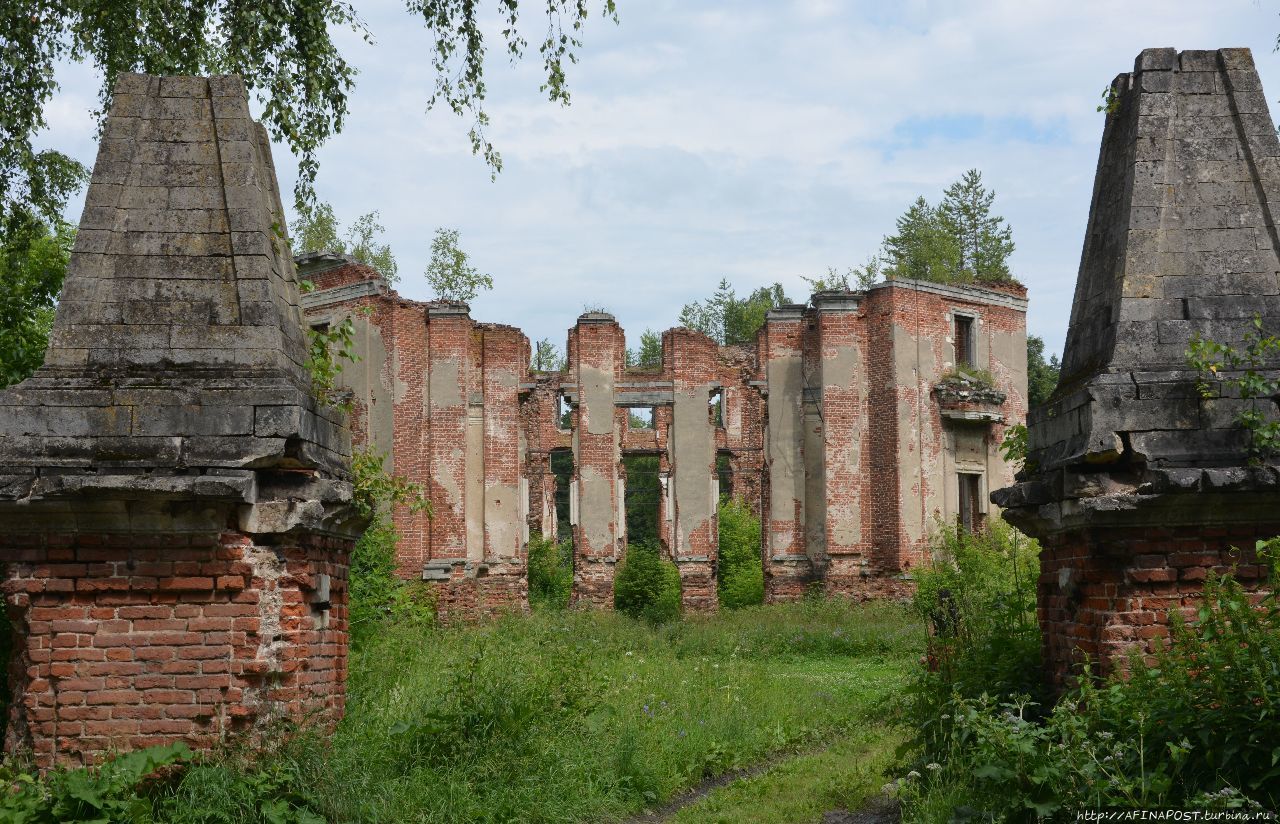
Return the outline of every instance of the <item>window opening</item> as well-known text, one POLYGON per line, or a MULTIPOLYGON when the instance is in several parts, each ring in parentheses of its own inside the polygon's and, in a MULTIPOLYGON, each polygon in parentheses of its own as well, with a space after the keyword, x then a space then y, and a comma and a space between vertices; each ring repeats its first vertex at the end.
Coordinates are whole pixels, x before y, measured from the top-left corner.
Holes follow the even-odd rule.
POLYGON ((647 407, 632 407, 628 409, 628 422, 630 430, 651 430, 655 428, 654 424, 655 410, 653 406, 647 407))
POLYGON ((562 389, 558 396, 557 419, 558 428, 562 431, 570 431, 572 428, 572 404, 565 393, 562 389))
POLYGON ((954 342, 957 367, 966 366, 975 366, 973 339, 973 317, 956 314, 954 318, 954 342))
POLYGON ((732 493, 732 485, 733 475, 731 458, 731 454, 726 451, 718 451, 716 459, 716 476, 719 482, 719 492, 721 496, 730 496, 732 493))
POLYGON ((718 428, 723 427, 724 423, 723 406, 723 389, 714 389, 710 391, 709 399, 708 414, 709 422, 714 426, 718 428))
POLYGON ((983 522, 983 516, 981 502, 981 475, 973 473, 957 473, 959 500, 957 522, 958 526, 967 531, 972 532, 980 530, 983 522))
POLYGON ((659 504, 662 494, 662 488, 659 478, 659 457, 655 455, 625 455, 623 460, 626 476, 626 484, 624 490, 624 503, 627 539, 628 544, 655 543, 659 542, 659 504))
POLYGON ((575 468, 572 450, 566 449, 557 449, 550 452, 550 468, 555 480, 555 514, 557 522, 557 533, 560 540, 573 540, 573 528, 571 523, 570 508, 571 487, 575 468))

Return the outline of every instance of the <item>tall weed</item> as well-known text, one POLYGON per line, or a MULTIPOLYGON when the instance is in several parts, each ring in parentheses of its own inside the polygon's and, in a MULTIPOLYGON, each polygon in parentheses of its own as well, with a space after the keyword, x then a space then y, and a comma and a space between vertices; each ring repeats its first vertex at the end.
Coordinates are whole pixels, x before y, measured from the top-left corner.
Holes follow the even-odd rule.
MULTIPOLYGON (((117 816, 110 821, 169 821, 184 824, 314 824, 318 822, 573 822, 618 820, 659 803, 711 776, 759 762, 775 753, 803 749, 875 724, 882 697, 900 689, 924 639, 921 627, 902 607, 813 599, 799 603, 754 607, 655 626, 610 612, 557 610, 507 617, 485 626, 445 627, 388 620, 351 650, 346 717, 331 734, 283 725, 267 729, 257 747, 226 747, 188 763, 163 781, 141 780, 111 793, 138 806, 136 818, 117 816)), ((4 773, 6 788, 18 779, 4 773)))

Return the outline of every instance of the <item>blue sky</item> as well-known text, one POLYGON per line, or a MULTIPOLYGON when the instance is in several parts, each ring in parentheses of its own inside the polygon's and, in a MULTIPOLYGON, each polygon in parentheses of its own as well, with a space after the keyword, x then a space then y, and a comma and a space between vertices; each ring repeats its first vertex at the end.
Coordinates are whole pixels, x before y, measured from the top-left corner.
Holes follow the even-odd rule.
MULTIPOLYGON (((372 46, 341 33, 345 55, 361 70, 346 129, 322 150, 318 190, 345 222, 377 209, 400 264, 403 295, 430 298, 423 276, 435 227, 455 227, 477 266, 493 275, 497 287, 472 303, 474 318, 520 326, 532 340, 547 337, 560 344, 584 304, 609 308, 636 342, 642 329, 673 326, 683 303, 708 296, 723 276, 744 292, 779 280, 795 300, 806 296, 802 278, 865 261, 917 194, 933 199, 968 168, 980 168, 1015 236, 1014 272, 1030 288, 1029 330, 1060 352, 1070 309, 1103 121, 1096 108, 1101 90, 1146 47, 1251 47, 1273 104, 1280 95, 1280 57, 1272 52, 1280 25, 1280 5, 1249 0, 905 2, 619 0, 620 25, 592 16, 578 66, 570 68, 571 107, 549 104, 539 92, 538 59, 511 68, 493 40, 489 82, 490 137, 504 157, 505 169, 493 183, 482 160, 470 155, 466 123, 445 110, 425 112, 432 85, 428 35, 397 2, 356 2, 378 42, 372 46)), ((67 66, 41 142, 93 162, 94 108, 98 80, 89 67, 67 66)), ((283 188, 292 189, 295 166, 286 148, 274 148, 283 188)), ((526 39, 536 42, 543 28, 534 14, 526 19, 526 39)))

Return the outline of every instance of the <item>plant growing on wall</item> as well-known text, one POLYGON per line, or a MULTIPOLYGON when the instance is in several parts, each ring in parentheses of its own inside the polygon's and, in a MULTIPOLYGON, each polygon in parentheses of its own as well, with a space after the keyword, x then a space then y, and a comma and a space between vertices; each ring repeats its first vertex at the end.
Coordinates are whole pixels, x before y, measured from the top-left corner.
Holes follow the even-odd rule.
POLYGON ((679 317, 679 325, 701 332, 722 345, 742 345, 752 343, 758 330, 763 326, 767 311, 790 302, 781 284, 776 283, 769 287, 760 287, 745 297, 739 298, 727 279, 722 279, 714 295, 701 303, 696 301, 684 306, 679 317))
POLYGON ((1280 453, 1280 420, 1275 413, 1280 393, 1280 376, 1263 374, 1269 366, 1274 370, 1280 360, 1280 337, 1266 334, 1260 316, 1254 316, 1251 329, 1245 335, 1242 349, 1204 338, 1197 333, 1193 336, 1186 354, 1187 363, 1200 374, 1197 387, 1203 399, 1221 397, 1223 387, 1248 403, 1235 415, 1235 422, 1248 433, 1249 463, 1258 465, 1267 458, 1280 453))
POLYGON ((556 345, 549 339, 542 339, 537 342, 533 353, 530 370, 540 372, 559 372, 565 370, 566 360, 564 355, 556 345))
POLYGON ((389 284, 398 282, 398 265, 389 244, 380 243, 377 238, 386 229, 379 221, 379 211, 373 211, 358 217, 348 228, 343 239, 341 228, 332 206, 326 202, 319 202, 299 210, 299 218, 290 226, 294 254, 309 252, 330 252, 350 255, 357 261, 376 269, 389 284))
POLYGON ((490 275, 481 272, 471 265, 469 255, 461 249, 459 242, 459 231, 455 229, 437 228, 431 247, 431 258, 425 272, 426 280, 440 300, 470 302, 483 290, 492 290, 494 281, 490 275))
POLYGON ((995 192, 984 187, 979 170, 971 169, 945 190, 941 201, 936 207, 921 195, 897 221, 895 233, 885 238, 883 244, 884 276, 947 283, 969 283, 990 284, 1016 282, 1008 268, 1008 260, 1014 250, 1011 228, 1003 218, 992 213, 995 192))

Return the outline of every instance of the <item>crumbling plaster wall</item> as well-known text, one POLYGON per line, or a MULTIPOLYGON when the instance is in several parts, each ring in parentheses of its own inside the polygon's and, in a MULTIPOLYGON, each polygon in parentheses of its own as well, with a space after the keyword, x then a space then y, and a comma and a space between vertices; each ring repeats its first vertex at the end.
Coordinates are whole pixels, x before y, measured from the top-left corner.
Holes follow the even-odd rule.
POLYGON ((663 550, 680 567, 686 607, 714 610, 718 553, 718 495, 732 492, 762 514, 762 556, 770 599, 798 598, 815 582, 835 593, 900 596, 909 584, 901 576, 920 562, 935 526, 957 517, 956 470, 982 473, 991 488, 1012 477, 997 450, 1005 428, 1025 415, 1025 298, 1016 286, 1004 291, 898 281, 860 293, 819 293, 810 305, 771 310, 754 346, 724 347, 689 329, 666 331, 660 368, 627 368, 625 335, 612 315, 586 312, 568 332, 566 371, 546 374, 528 371, 529 343, 517 330, 472 322, 462 305, 416 307, 418 327, 426 326, 425 351, 414 356, 429 375, 425 419, 428 479, 440 502, 424 551, 430 580, 476 580, 489 589, 523 578, 523 553, 530 534, 557 535, 557 482, 550 469, 553 451, 571 450, 574 463, 568 498, 575 550, 575 599, 611 604, 613 576, 626 544, 624 456, 657 455, 662 489, 658 517, 663 550), (997 400, 949 411, 935 394, 935 385, 954 364, 953 311, 975 318, 975 365, 992 372, 997 400), (653 429, 631 429, 627 416, 635 406, 653 409, 653 429), (708 402, 717 391, 724 404, 719 425, 710 420, 708 402), (717 456, 727 457, 730 476, 722 489, 717 456), (561 397, 568 403, 570 427, 560 429, 561 397))

